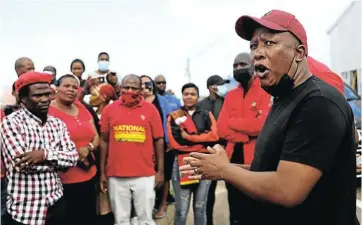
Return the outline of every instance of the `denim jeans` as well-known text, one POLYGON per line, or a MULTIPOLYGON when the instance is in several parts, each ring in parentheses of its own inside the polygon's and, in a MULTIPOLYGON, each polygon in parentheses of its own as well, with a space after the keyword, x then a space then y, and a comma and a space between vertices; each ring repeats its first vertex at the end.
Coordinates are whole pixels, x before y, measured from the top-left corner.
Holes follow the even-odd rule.
POLYGON ((201 180, 199 184, 189 188, 185 188, 180 186, 180 177, 177 159, 175 159, 172 177, 172 182, 175 194, 175 206, 176 210, 175 214, 174 225, 185 225, 186 223, 188 213, 191 199, 191 195, 193 194, 193 201, 194 221, 194 225, 207 225, 207 219, 206 208, 207 204, 208 192, 211 182, 210 180, 201 180))

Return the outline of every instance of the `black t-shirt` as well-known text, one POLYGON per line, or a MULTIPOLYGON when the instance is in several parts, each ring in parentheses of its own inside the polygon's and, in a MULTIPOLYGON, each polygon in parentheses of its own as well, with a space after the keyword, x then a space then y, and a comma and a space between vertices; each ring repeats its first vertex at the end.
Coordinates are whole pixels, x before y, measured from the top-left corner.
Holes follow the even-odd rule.
POLYGON ((268 203, 256 202, 252 211, 257 214, 253 215, 255 224, 282 225, 350 225, 354 224, 356 209, 356 163, 354 141, 354 121, 353 114, 345 98, 334 88, 314 76, 294 89, 291 95, 283 99, 275 99, 268 117, 256 143, 254 159, 251 166, 251 171, 276 171, 279 161, 282 160, 300 163, 319 169, 323 174, 303 203, 293 208, 288 208, 268 203))
POLYGON ((152 103, 156 108, 158 111, 160 115, 162 123, 163 125, 163 113, 159 100, 157 95, 156 95, 152 103))

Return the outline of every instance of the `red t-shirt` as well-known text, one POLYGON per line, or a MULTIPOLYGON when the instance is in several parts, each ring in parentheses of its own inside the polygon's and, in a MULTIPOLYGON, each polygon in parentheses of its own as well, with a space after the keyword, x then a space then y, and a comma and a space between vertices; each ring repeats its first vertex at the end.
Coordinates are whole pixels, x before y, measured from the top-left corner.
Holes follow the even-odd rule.
MULTIPOLYGON (((2 160, 0 160, 1 166, 1 179, 5 177, 5 171, 4 162, 3 164, 2 160)), ((5 116, 5 114, 3 110, 0 110, 0 119, 1 119, 0 121, 2 121, 5 116)), ((2 154, 1 157, 2 159, 2 154)))
POLYGON ((324 81, 338 90, 343 94, 344 94, 344 85, 343 81, 340 76, 335 73, 329 69, 326 65, 316 60, 309 56, 307 59, 309 69, 313 75, 314 75, 324 81))
POLYGON ((132 177, 151 176, 155 174, 153 156, 154 158, 154 139, 164 137, 164 134, 161 119, 159 113, 154 105, 146 101, 142 100, 139 105, 132 108, 128 108, 123 105, 120 99, 107 106, 103 111, 100 123, 102 133, 109 132, 109 137, 108 156, 106 170, 107 176, 126 177, 132 177))
MULTIPOLYGON (((73 116, 68 114, 56 108, 51 106, 49 109, 49 114, 63 121, 66 125, 70 134, 71 139, 74 143, 77 149, 81 147, 86 147, 93 139, 96 133, 92 124, 93 119, 91 115, 84 105, 77 100, 74 104, 78 109, 78 116, 73 116)), ((93 165, 88 172, 78 167, 74 167, 70 168, 67 172, 60 173, 60 177, 63 183, 67 184, 74 183, 84 182, 89 180, 95 176, 97 170, 95 165, 93 165)))

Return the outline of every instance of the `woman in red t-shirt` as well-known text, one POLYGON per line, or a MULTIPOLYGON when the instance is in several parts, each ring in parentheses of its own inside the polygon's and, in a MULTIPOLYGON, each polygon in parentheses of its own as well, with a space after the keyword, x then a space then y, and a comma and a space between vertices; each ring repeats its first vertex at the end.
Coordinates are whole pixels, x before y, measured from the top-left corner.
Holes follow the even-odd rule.
POLYGON ((73 75, 68 74, 61 77, 58 81, 56 99, 52 101, 49 111, 49 115, 56 117, 63 121, 66 125, 70 134, 71 139, 75 144, 78 151, 80 160, 77 166, 69 169, 68 171, 60 173, 60 177, 64 187, 64 197, 66 204, 65 220, 67 225, 93 224, 96 219, 96 207, 95 176, 97 171, 92 151, 98 148, 99 142, 99 138, 91 115, 82 103, 77 100, 77 96, 79 84, 79 80, 73 75))

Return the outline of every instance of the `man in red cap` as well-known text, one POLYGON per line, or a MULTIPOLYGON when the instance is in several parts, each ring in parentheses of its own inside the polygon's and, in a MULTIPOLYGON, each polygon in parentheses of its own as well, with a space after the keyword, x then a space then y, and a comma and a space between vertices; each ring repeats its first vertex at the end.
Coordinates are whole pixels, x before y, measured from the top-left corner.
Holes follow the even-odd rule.
POLYGON ((63 194, 63 189, 59 178, 57 172, 76 165, 79 157, 74 144, 71 140, 67 129, 64 123, 58 119, 47 115, 50 102, 51 91, 49 85, 52 79, 51 75, 35 72, 27 72, 18 78, 15 84, 15 89, 19 94, 19 98, 24 107, 4 118, 0 128, 1 138, 1 151, 4 158, 6 170, 6 177, 8 181, 8 187, 7 210, 9 214, 9 221, 7 224, 51 225, 49 224, 59 225, 63 224, 62 220, 65 205, 61 198, 63 194))
POLYGON ((356 164, 354 140, 354 122, 353 113, 344 97, 339 91, 312 75, 308 67, 307 57, 308 51, 306 32, 295 16, 289 13, 277 10, 272 10, 261 18, 242 16, 236 21, 236 32, 240 37, 249 41, 254 72, 259 78, 262 88, 274 97, 274 101, 267 119, 261 132, 258 137, 253 161, 249 170, 230 163, 224 150, 219 145, 209 149, 211 154, 194 153, 186 160, 191 163, 181 168, 184 175, 191 174, 191 178, 214 179, 222 179, 232 184, 255 200, 250 205, 251 210, 245 213, 245 224, 263 224, 294 225, 327 224, 350 225, 355 224, 356 202, 355 182, 356 172, 356 164))

